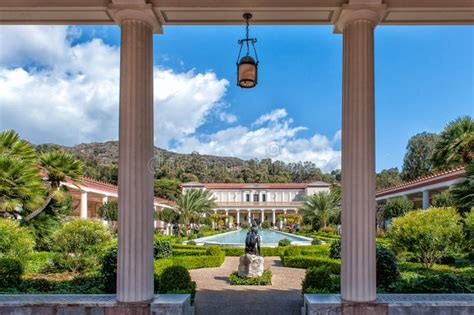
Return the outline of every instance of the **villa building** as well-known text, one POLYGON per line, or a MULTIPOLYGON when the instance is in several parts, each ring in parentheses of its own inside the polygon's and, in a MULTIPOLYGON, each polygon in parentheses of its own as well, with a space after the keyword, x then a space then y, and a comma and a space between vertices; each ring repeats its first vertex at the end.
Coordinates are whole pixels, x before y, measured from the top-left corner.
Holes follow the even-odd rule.
MULTIPOLYGON (((206 189, 211 191, 218 206, 213 209, 214 213, 226 214, 226 224, 232 227, 235 223, 238 227, 243 222, 250 222, 252 218, 268 222, 274 227, 277 223, 277 217, 281 214, 285 214, 296 213, 298 208, 301 206, 305 197, 323 191, 330 191, 330 184, 323 182, 301 183, 212 183, 205 184, 194 182, 182 184, 183 193, 190 189, 206 189)), ((280 226, 284 223, 280 220, 280 226)))
POLYGON ((462 178, 466 176, 466 172, 463 166, 424 177, 418 178, 414 180, 401 183, 392 187, 381 189, 376 192, 376 200, 378 204, 386 200, 398 197, 402 197, 407 198, 413 201, 416 209, 425 209, 429 208, 432 197, 442 191, 450 188, 462 180, 462 178))

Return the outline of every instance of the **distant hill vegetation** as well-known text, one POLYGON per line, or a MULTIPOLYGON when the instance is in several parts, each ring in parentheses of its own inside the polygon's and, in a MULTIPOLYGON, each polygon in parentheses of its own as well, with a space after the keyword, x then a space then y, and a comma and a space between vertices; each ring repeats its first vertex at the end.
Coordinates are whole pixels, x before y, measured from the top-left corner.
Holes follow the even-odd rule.
MULTIPOLYGON (((278 183, 324 181, 331 183, 336 183, 340 181, 340 172, 337 170, 330 173, 323 173, 313 162, 286 163, 269 159, 257 160, 243 160, 238 158, 207 155, 202 155, 196 152, 189 154, 181 154, 155 147, 154 155, 155 179, 174 179, 184 182, 194 181, 207 182, 278 183)), ((85 176, 116 184, 118 177, 118 141, 109 141, 101 143, 85 143, 70 147, 53 144, 44 144, 36 146, 39 152, 45 152, 58 149, 67 151, 73 154, 85 163, 85 176)))

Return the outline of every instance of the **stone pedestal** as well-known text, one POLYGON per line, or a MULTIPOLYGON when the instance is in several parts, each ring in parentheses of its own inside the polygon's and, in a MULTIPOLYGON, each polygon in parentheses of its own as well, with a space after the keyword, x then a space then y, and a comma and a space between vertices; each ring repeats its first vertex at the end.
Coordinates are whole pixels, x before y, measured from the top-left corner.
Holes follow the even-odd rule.
POLYGON ((264 258, 260 256, 248 254, 240 255, 240 259, 238 268, 238 272, 239 276, 244 278, 251 277, 258 277, 262 276, 264 269, 264 258))

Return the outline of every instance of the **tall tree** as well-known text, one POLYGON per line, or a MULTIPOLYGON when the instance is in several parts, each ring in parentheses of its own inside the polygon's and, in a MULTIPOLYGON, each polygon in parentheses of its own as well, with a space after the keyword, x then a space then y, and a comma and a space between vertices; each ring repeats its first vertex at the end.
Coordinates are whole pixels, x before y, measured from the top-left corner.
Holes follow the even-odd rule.
POLYGON ((463 213, 471 211, 471 209, 474 209, 474 162, 470 162, 466 167, 466 172, 467 172, 466 176, 462 181, 455 185, 451 191, 456 207, 459 212, 463 213))
POLYGON ((402 182, 401 175, 398 169, 399 168, 394 167, 396 168, 385 169, 376 175, 376 187, 377 189, 381 189, 391 187, 396 185, 402 182))
POLYGON ((432 133, 423 132, 415 135, 410 139, 406 148, 407 151, 404 158, 403 167, 401 176, 403 180, 411 180, 432 174, 434 170, 432 159, 435 146, 439 136, 432 133))
POLYGON ((171 200, 176 200, 181 193, 181 184, 180 180, 163 178, 164 179, 158 179, 154 181, 154 187, 155 195, 159 197, 171 200))
POLYGON ((463 116, 465 117, 460 117, 453 121, 449 122, 440 135, 438 143, 436 145, 432 160, 434 166, 439 169, 450 169, 462 165, 469 164, 474 159, 474 120, 469 116, 463 116))
POLYGON ((191 189, 180 195, 176 202, 176 209, 179 214, 179 218, 182 224, 187 225, 192 222, 199 222, 203 215, 211 210, 215 205, 215 199, 212 194, 209 190, 197 189, 191 189))
POLYGON ((340 202, 340 195, 330 192, 322 191, 315 194, 306 197, 303 204, 302 208, 300 210, 304 216, 311 218, 315 218, 319 219, 321 228, 325 228, 327 225, 330 216, 338 209, 340 202))

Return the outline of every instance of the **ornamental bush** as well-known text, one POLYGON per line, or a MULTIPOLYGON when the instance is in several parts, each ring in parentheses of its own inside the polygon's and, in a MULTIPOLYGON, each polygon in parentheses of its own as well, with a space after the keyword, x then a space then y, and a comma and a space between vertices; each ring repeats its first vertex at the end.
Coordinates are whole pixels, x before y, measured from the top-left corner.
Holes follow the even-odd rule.
POLYGON ((398 197, 396 198, 390 199, 386 201, 386 203, 381 206, 381 209, 382 215, 385 220, 402 216, 406 213, 414 209, 414 203, 410 200, 406 198, 402 197, 398 197))
POLYGON ((113 246, 108 248, 106 252, 101 259, 101 266, 100 273, 102 277, 104 285, 104 289, 106 293, 116 293, 117 271, 117 246, 113 246))
POLYGON ((265 269, 263 272, 262 276, 258 277, 253 277, 243 278, 238 275, 238 272, 233 272, 229 277, 229 281, 230 285, 271 285, 272 275, 272 273, 270 269, 265 269))
POLYGON ((335 277, 330 267, 325 265, 317 267, 311 267, 306 270, 305 277, 302 283, 302 287, 303 293, 331 293, 337 291, 337 284, 334 282, 338 281, 338 277, 335 277))
POLYGON ((465 238, 467 242, 467 249, 473 251, 474 251, 474 207, 471 211, 467 213, 464 221, 465 227, 464 229, 465 233, 465 238))
POLYGON ((270 229, 271 226, 269 222, 267 221, 265 221, 261 223, 262 230, 263 229, 270 229))
POLYGON ((179 265, 174 265, 176 266, 171 266, 164 269, 159 278, 159 293, 195 293, 195 284, 192 280, 188 270, 184 267, 179 265))
POLYGON ((28 229, 21 227, 17 221, 10 219, 0 218, 0 257, 5 256, 9 256, 21 258, 29 254, 33 251, 34 241, 33 236, 29 233, 28 229))
POLYGON ((341 257, 341 253, 342 243, 340 239, 338 239, 331 243, 329 257, 333 259, 340 259, 341 257))
POLYGON ((173 253, 173 249, 170 241, 165 239, 159 238, 155 238, 154 243, 154 255, 155 259, 158 259, 168 257, 172 255, 173 253))
POLYGON ((288 246, 292 243, 291 242, 289 239, 285 238, 283 239, 282 239, 278 242, 278 246, 285 247, 283 246, 288 246))
POLYGON ((209 256, 219 256, 223 254, 223 253, 220 247, 218 246, 209 246, 206 250, 206 255, 209 256))
POLYGON ((311 241, 311 245, 319 245, 323 244, 321 240, 322 239, 320 239, 317 237, 316 237, 311 241))
POLYGON ((301 268, 306 269, 312 267, 326 266, 330 267, 332 273, 336 274, 340 273, 341 264, 340 260, 331 259, 326 257, 312 256, 286 256, 284 260, 284 267, 301 268))
POLYGON ((250 228, 250 224, 248 222, 244 222, 240 224, 240 228, 243 229, 248 229, 250 228))
POLYGON ((463 236, 462 229, 460 222, 460 216, 454 208, 431 208, 427 210, 418 210, 409 212, 404 216, 393 220, 391 229, 388 234, 391 240, 393 248, 410 252, 421 261, 425 268, 431 268, 440 257, 448 255, 457 251, 461 242, 463 236))
POLYGON ((23 272, 23 266, 17 258, 0 257, 0 289, 13 288, 17 288, 21 283, 21 279, 23 272))
POLYGON ((90 269, 99 264, 99 258, 106 246, 110 244, 112 237, 110 231, 102 222, 98 221, 83 219, 75 219, 66 223, 59 229, 53 235, 55 251, 61 254, 64 260, 70 262, 70 271, 76 271, 90 269))
POLYGON ((376 250, 376 273, 377 287, 383 289, 388 290, 390 286, 400 279, 400 274, 396 257, 394 253, 387 247, 383 245, 377 245, 376 250))

